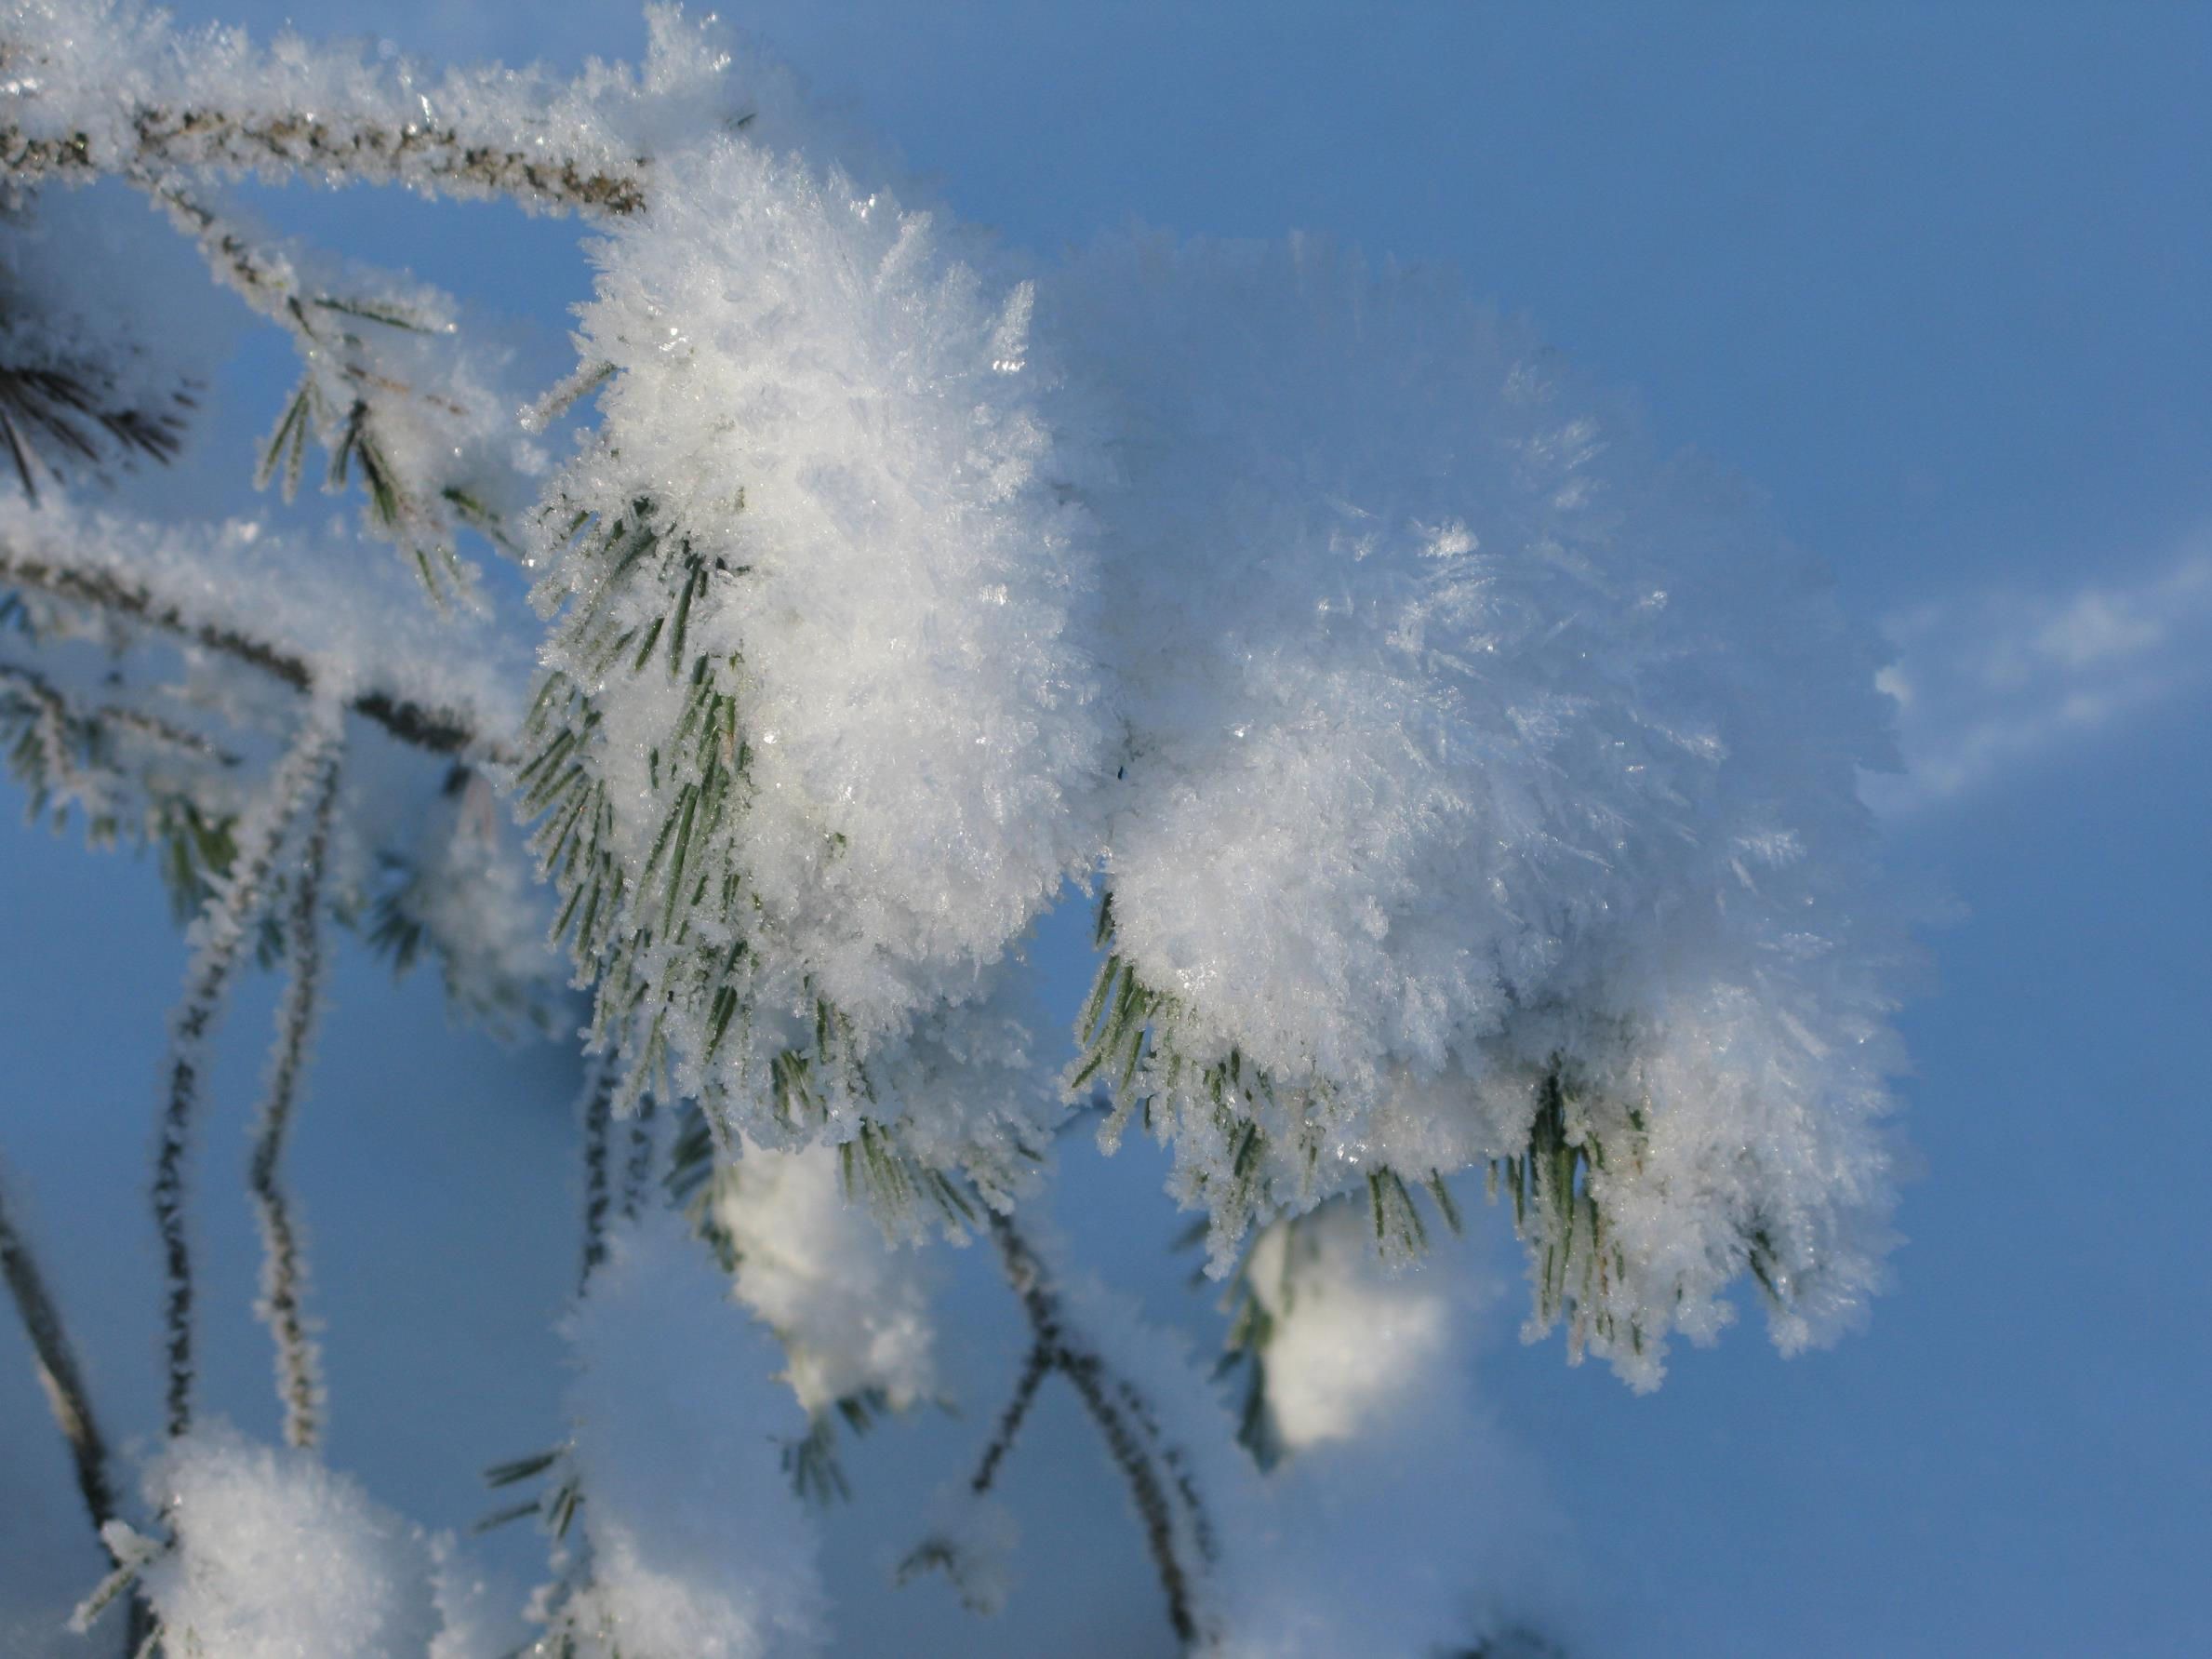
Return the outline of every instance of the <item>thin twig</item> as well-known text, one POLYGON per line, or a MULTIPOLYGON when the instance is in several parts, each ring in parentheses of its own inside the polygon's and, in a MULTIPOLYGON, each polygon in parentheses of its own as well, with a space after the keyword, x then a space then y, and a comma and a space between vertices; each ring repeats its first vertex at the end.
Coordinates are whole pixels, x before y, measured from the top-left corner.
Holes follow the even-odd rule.
POLYGON ((1059 1362, 1059 1350, 1042 1338, 1033 1343, 1012 1395, 981 1456, 969 1484, 971 1492, 979 1497, 989 1492, 995 1479, 997 1468, 1014 1444, 1042 1383, 1059 1362))
POLYGON ((1007 1217, 993 1211, 989 1221, 1005 1272, 1029 1317, 1034 1342, 1015 1391, 969 1486, 974 1493, 987 1492, 1046 1371, 1056 1370, 1066 1375, 1105 1440, 1110 1456, 1127 1482, 1166 1601, 1169 1623, 1181 1641, 1193 1644, 1201 1634, 1194 1604, 1195 1571, 1179 1550, 1179 1508, 1202 1568, 1215 1554, 1214 1533, 1181 1450, 1166 1440, 1143 1393, 1074 1333, 1045 1264, 1007 1217))
MULTIPOLYGON (((31 1345, 37 1376, 58 1427, 69 1450, 79 1492, 96 1534, 120 1517, 109 1472, 106 1442, 99 1427, 89 1394, 67 1332, 31 1244, 9 1214, 5 1179, 0 1179, 0 1277, 5 1278, 31 1345)), ((135 1655, 153 1631, 151 1613, 141 1595, 133 1591, 126 1651, 135 1655)))
POLYGON ((193 931, 194 953, 173 1021, 151 1201, 163 1249, 166 1281, 167 1430, 173 1438, 188 1431, 192 1420, 193 1278, 185 1211, 185 1176, 208 1035, 223 1005, 242 949, 262 910, 286 834, 300 805, 332 762, 339 728, 332 710, 316 704, 272 782, 265 809, 242 822, 239 849, 227 876, 210 898, 193 931))
POLYGON ((40 1383, 73 1462, 78 1489, 96 1531, 118 1515, 107 1470, 107 1452, 75 1356, 30 1243, 8 1215, 6 1189, 0 1185, 0 1275, 5 1277, 30 1343, 40 1383))
POLYGON ((287 1445, 311 1448, 318 1438, 326 1398, 318 1356, 301 1307, 306 1280, 300 1234, 278 1173, 301 1087, 310 1039, 319 1009, 322 971, 321 901, 339 781, 336 760, 326 767, 314 796, 291 899, 287 941, 290 972, 278 1010, 275 1045, 249 1167, 249 1180, 264 1244, 262 1299, 257 1310, 275 1337, 277 1383, 287 1445))

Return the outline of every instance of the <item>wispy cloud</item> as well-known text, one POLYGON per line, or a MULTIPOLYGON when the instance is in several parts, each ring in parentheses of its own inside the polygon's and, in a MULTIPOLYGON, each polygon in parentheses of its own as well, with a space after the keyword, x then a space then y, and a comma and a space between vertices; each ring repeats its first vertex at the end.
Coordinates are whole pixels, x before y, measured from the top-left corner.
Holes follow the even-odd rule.
POLYGON ((1904 817, 1967 796, 2006 773, 2083 742, 2212 682, 2212 542, 2202 539, 2153 573, 2065 592, 1992 591, 1930 604, 1892 619, 1886 628, 1899 655, 1879 682, 1899 704, 1905 773, 1868 776, 1862 781, 1865 798, 1886 816, 1904 817))

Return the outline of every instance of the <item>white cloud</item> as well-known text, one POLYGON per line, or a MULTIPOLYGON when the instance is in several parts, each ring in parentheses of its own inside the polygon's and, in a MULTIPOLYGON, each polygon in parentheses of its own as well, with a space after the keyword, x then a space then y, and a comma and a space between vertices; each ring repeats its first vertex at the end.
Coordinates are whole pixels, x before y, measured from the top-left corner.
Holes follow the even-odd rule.
POLYGON ((2206 685, 2212 671, 2212 546, 2202 536, 2155 573, 2057 593, 2006 589, 1936 602, 1892 619, 1886 629, 1899 656, 1877 681, 1898 702, 1905 773, 1866 775, 1862 793, 1885 815, 1902 817, 1974 793, 2007 771, 2054 754, 2206 685))

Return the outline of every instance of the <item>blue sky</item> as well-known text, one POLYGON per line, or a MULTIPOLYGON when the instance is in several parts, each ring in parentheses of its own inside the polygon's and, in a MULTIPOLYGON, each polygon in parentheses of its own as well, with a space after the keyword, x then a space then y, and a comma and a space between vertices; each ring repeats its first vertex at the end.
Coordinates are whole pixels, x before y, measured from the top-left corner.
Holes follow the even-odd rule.
MULTIPOLYGON (((1933 936, 1932 981, 1908 1011, 1910 1131, 1926 1167, 1904 1202, 1895 1291, 1840 1348, 1785 1364, 1749 1329, 1679 1360, 1651 1398, 1499 1331, 1482 1383, 1504 1426, 1544 1465, 1592 1593, 1585 1650, 1595 1655, 2171 1655, 2212 1652, 2212 1612, 2191 1591, 2212 1532, 2205 1385, 2212 1375, 2212 1281, 2192 1176, 2212 1160, 2212 883, 2205 877, 2212 680, 2212 6, 1703 7, 813 5, 726 7, 892 139, 963 214, 1043 250, 1133 220, 1191 234, 1326 233, 1404 262, 1446 262, 1605 380, 1635 389, 1663 438, 1706 450, 1764 488, 1789 533, 1830 560, 1849 604, 1890 627, 1910 773, 1874 784, 1903 870, 1956 899, 1960 918, 1933 936)), ((568 1180, 556 1117, 568 1085, 557 1056, 510 1057, 446 1029, 427 984, 390 991, 358 961, 342 972, 302 1153, 341 1397, 333 1460, 390 1469, 388 1497, 450 1524, 452 1470, 532 1449, 558 1385, 527 1375, 568 1264, 566 1209, 495 1234, 464 1217, 568 1180), (406 1418, 417 1357, 378 1333, 420 1319, 495 1322, 499 1340, 435 1363, 482 1405, 440 1425, 406 1418), (474 1317, 458 1290, 428 1314, 405 1267, 488 1250, 465 1288, 513 1287, 474 1317), (498 1077, 518 1064, 542 1072, 551 1129, 498 1077), (371 1205, 387 1183, 416 1195, 402 1226, 371 1205)), ((182 959, 148 873, 10 826, 0 833, 0 1006, 12 1033, 0 1143, 43 1224, 83 1243, 57 1271, 73 1305, 113 1312, 85 1339, 120 1418, 151 1427, 152 1256, 136 1186, 161 1027, 182 959)), ((582 274, 560 227, 491 215, 502 235, 458 237, 459 216, 352 195, 263 207, 473 293, 507 295, 552 344, 582 274)), ((424 55, 634 55, 643 33, 627 6, 384 6, 378 28, 424 55)), ((77 1523, 65 1489, 19 1472, 51 1452, 1 1430, 0 1551, 77 1523)), ((1142 1573, 1104 1489, 1104 1521, 1031 1532, 1030 1552, 1098 1562, 1088 1586, 1109 1603, 1142 1573)), ((1172 1309, 1179 1270, 1153 1253, 1176 1224, 1164 1207, 1102 1264, 1172 1309)), ((185 12, 343 33, 360 16, 336 7, 189 7, 185 12)), ((213 1391, 258 1398, 265 1360, 242 1306, 218 1377, 213 1391)), ((1123 1169, 1077 1174, 1081 1206, 1141 1205, 1152 1172, 1128 1154, 1123 1169)), ((13 1330, 0 1331, 0 1424, 38 1423, 13 1330)), ((249 999, 232 1014, 233 1095, 249 1095, 266 1010, 249 999)), ((233 424, 258 431, 279 393, 248 347, 233 424)), ((218 1260, 251 1259, 244 1211, 211 1225, 218 1260)), ((958 1625, 927 1626, 914 1650, 957 1652, 958 1625)), ((211 1127, 212 1171, 243 1131, 211 1127)))

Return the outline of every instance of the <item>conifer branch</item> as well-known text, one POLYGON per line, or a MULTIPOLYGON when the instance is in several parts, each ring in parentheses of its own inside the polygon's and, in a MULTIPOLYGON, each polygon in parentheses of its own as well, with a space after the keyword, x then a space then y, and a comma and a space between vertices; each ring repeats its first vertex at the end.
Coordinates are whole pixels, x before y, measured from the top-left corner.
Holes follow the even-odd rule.
POLYGON ((326 1399, 318 1353, 301 1306, 307 1281, 300 1235, 278 1172, 300 1094, 311 1037, 319 1010, 323 971, 322 900, 340 773, 335 759, 325 768, 314 796, 291 897, 287 939, 290 971, 277 1014, 277 1036, 249 1167, 249 1180, 264 1245, 262 1299, 256 1311, 270 1326, 276 1344, 276 1375, 286 1444, 304 1449, 316 1443, 326 1399))
POLYGON ((87 364, 73 363, 59 366, 0 366, 0 442, 27 496, 37 498, 34 434, 41 435, 56 448, 87 466, 97 466, 102 456, 98 434, 103 434, 123 458, 144 457, 165 465, 175 458, 182 442, 183 420, 178 410, 194 407, 192 392, 181 388, 172 396, 178 409, 148 409, 113 405, 103 395, 102 375, 87 364))
MULTIPOLYGON (((122 729, 227 769, 239 764, 240 756, 220 748, 202 733, 121 703, 81 704, 53 680, 25 664, 0 659, 0 688, 12 686, 24 702, 39 709, 63 740, 81 744, 104 728, 122 729)), ((0 689, 0 699, 9 694, 0 689)))
MULTIPOLYGON (((318 687, 318 670, 308 656, 285 643, 254 636, 233 625, 195 614, 190 599, 159 592, 150 584, 127 581, 104 570, 73 566, 53 558, 16 553, 0 546, 0 584, 33 590, 73 603, 88 606, 243 662, 300 692, 312 694, 318 687)), ((474 755, 495 763, 508 758, 503 744, 488 742, 457 712, 420 702, 396 690, 379 688, 357 692, 345 704, 350 711, 379 726, 399 741, 437 755, 474 755)))
POLYGON ((407 429, 426 417, 437 422, 467 414, 462 402, 415 381, 421 366, 403 370, 386 360, 388 337, 451 334, 453 324, 425 311, 395 278, 384 291, 320 292, 300 259, 261 246, 243 228, 169 176, 132 178, 196 246, 215 278, 290 339, 304 371, 265 446, 256 475, 257 488, 278 484, 287 502, 297 492, 311 435, 329 457, 326 488, 336 493, 357 469, 366 494, 367 522, 373 533, 398 545, 441 607, 473 582, 473 571, 456 550, 462 525, 504 544, 500 515, 485 504, 475 483, 402 476, 392 457, 407 450, 407 429), (375 325, 356 334, 353 324, 375 325))

